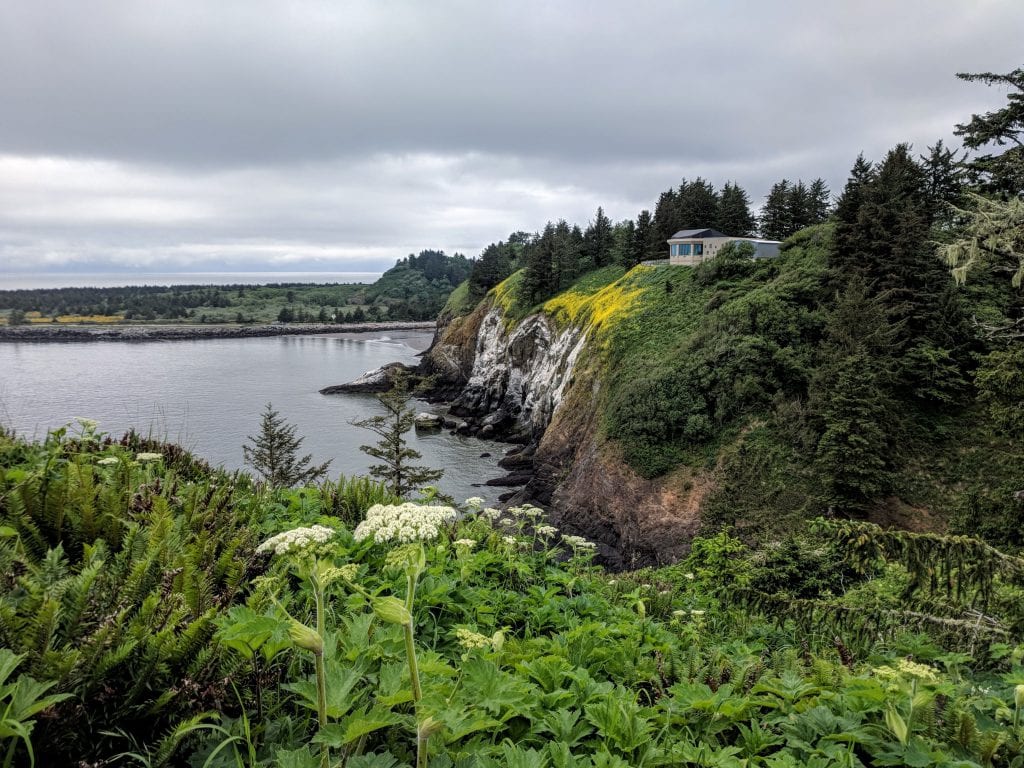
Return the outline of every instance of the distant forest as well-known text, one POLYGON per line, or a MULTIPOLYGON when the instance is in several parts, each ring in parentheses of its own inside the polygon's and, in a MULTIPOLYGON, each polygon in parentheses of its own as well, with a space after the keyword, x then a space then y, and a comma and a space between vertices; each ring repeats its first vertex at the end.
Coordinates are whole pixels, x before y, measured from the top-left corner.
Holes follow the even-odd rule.
POLYGON ((7 310, 8 323, 16 324, 26 322, 185 322, 189 323, 324 322, 357 322, 365 320, 427 320, 435 318, 453 289, 468 278, 473 263, 460 253, 450 257, 442 251, 425 250, 401 259, 373 284, 318 284, 284 283, 259 286, 239 285, 211 286, 207 285, 141 286, 110 288, 73 288, 14 290, 0 290, 0 309, 7 310))

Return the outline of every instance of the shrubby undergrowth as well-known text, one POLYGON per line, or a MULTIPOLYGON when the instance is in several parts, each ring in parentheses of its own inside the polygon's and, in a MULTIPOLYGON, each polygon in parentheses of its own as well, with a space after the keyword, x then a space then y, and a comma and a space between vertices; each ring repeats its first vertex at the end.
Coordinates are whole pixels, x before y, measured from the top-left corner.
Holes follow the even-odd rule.
POLYGON ((260 490, 246 477, 191 469, 187 480, 171 466, 183 457, 159 450, 139 451, 108 440, 88 424, 36 444, 0 437, 0 639, 7 654, 7 720, 0 722, 2 747, 15 764, 29 763, 29 741, 38 765, 183 764, 198 766, 645 766, 1020 765, 1024 739, 1024 649, 1013 605, 1020 603, 1018 559, 987 574, 964 570, 957 553, 969 544, 940 538, 905 541, 854 528, 808 534, 781 550, 752 551, 727 533, 696 541, 689 561, 666 568, 616 576, 594 566, 590 542, 557 531, 532 506, 499 512, 472 500, 458 509, 433 508, 426 526, 402 521, 416 510, 361 482, 279 491, 260 490), (973 625, 946 627, 939 608, 973 604, 980 588, 990 596, 973 625), (913 561, 930 548, 947 553, 948 566, 932 586, 913 561), (853 623, 849 615, 880 617, 875 623, 853 623), (934 622, 912 620, 929 605, 934 622), (378 504, 357 535, 355 525, 378 504))

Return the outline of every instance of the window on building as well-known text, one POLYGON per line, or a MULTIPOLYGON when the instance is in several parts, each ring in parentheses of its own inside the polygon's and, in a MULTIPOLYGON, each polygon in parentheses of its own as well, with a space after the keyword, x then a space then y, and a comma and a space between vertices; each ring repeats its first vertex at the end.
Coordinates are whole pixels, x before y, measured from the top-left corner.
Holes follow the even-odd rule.
POLYGON ((698 256, 703 255, 703 243, 696 243, 693 247, 693 255, 698 256))
POLYGON ((691 253, 691 245, 687 243, 688 244, 681 244, 678 246, 679 250, 678 255, 681 256, 689 256, 691 253))

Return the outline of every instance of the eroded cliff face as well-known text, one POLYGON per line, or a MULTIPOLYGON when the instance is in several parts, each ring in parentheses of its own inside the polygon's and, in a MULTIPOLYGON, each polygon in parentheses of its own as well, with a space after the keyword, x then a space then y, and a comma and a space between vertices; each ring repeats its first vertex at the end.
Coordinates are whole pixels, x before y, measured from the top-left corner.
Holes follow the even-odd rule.
POLYGON ((478 327, 472 369, 463 390, 452 402, 451 411, 454 415, 481 418, 483 426, 497 433, 537 441, 550 422, 569 384, 576 361, 586 342, 586 334, 578 328, 558 329, 553 320, 542 314, 532 315, 509 330, 499 306, 491 306, 478 327))
POLYGON ((615 445, 600 437, 601 378, 600 349, 587 328, 560 324, 544 313, 533 314, 509 328, 500 306, 487 299, 471 314, 443 327, 422 368, 438 377, 436 390, 451 402, 451 414, 466 419, 469 432, 528 444, 505 465, 517 469, 532 466, 531 481, 511 499, 515 502, 532 501, 547 507, 552 521, 566 532, 584 535, 598 543, 602 560, 611 567, 624 568, 669 562, 685 554, 698 527, 700 503, 709 488, 709 481, 687 469, 653 481, 640 477, 623 462, 615 445))

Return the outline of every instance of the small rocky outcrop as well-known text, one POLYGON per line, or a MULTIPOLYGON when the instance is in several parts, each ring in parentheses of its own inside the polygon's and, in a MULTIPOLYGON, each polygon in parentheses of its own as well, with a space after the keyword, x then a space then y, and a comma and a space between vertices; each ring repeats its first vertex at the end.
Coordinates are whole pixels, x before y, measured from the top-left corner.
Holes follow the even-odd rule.
POLYGON ((378 393, 390 390, 394 383, 396 376, 402 373, 412 375, 416 373, 416 368, 395 362, 371 371, 366 372, 351 382, 331 386, 321 389, 320 393, 325 395, 359 393, 378 393))
POLYGON ((421 412, 414 417, 414 424, 417 429, 422 430, 439 430, 443 425, 443 420, 440 415, 427 412, 421 412))

